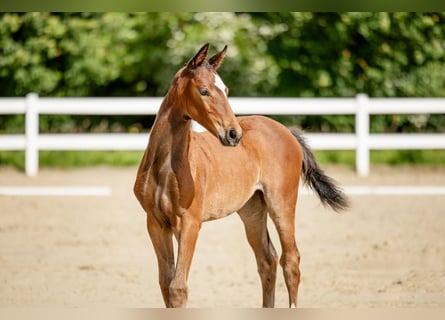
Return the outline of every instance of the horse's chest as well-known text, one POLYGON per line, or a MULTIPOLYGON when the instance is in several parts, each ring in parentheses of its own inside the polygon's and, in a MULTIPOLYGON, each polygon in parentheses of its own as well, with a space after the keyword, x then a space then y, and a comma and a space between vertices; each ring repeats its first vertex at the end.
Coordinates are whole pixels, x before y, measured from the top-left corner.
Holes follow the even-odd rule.
POLYGON ((170 220, 174 215, 175 210, 177 210, 179 198, 177 184, 176 180, 172 172, 167 171, 165 172, 150 172, 146 184, 146 198, 147 212, 150 212, 161 218, 170 220))
POLYGON ((171 176, 167 176, 165 177, 161 177, 155 186, 153 194, 154 206, 157 210, 164 212, 168 212, 169 213, 173 211, 177 204, 178 200, 177 183, 175 178, 171 176))

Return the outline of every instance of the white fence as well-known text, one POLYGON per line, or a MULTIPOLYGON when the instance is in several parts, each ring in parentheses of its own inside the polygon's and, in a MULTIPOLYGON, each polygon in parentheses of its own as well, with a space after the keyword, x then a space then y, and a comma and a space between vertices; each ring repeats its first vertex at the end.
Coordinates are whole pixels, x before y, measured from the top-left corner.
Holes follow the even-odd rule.
MULTIPOLYGON (((377 98, 369 99, 366 95, 360 94, 353 98, 230 98, 230 104, 236 114, 294 115, 355 115, 355 133, 350 134, 340 133, 320 133, 306 134, 311 148, 325 150, 356 150, 356 172, 361 176, 367 176, 369 172, 370 149, 445 149, 445 134, 370 134, 370 114, 445 114, 445 98, 377 98)), ((0 150, 25 150, 25 166, 27 175, 32 176, 38 174, 38 150, 142 150, 147 146, 148 134, 119 134, 115 133, 93 134, 39 134, 39 114, 103 115, 129 115, 142 114, 151 115, 156 114, 163 98, 39 98, 35 93, 30 93, 24 98, 0 98, 0 114, 25 114, 26 119, 25 134, 0 134, 0 150)))

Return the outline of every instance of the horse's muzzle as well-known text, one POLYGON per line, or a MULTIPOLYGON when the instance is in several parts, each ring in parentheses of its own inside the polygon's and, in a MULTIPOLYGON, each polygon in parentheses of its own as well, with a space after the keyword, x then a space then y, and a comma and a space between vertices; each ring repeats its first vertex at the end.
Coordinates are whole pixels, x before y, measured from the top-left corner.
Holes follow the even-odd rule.
POLYGON ((242 137, 242 131, 240 130, 238 131, 234 128, 229 128, 229 129, 225 131, 223 135, 219 135, 219 139, 221 143, 225 146, 237 146, 239 143, 242 137))

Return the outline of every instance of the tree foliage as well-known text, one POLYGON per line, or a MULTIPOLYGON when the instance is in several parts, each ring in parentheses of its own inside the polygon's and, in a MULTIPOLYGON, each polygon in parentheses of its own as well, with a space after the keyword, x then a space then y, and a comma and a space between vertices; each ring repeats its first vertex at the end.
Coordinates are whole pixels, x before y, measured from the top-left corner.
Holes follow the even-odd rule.
MULTIPOLYGON (((0 96, 23 96, 30 92, 36 92, 42 96, 160 96, 165 94, 175 72, 204 42, 211 42, 214 53, 228 43, 229 54, 220 72, 233 96, 350 97, 362 92, 374 97, 445 96, 445 13, 199 13, 56 13, 33 12, 29 13, 0 13, 0 96)), ((416 130, 445 131, 445 116, 383 116, 372 122, 374 131, 411 131, 416 130)), ((283 122, 317 130, 353 131, 353 117, 300 117, 277 117, 283 122)), ((50 117, 42 125, 45 130, 58 130, 63 124, 84 130, 99 126, 104 120, 87 120, 81 117, 50 117)), ((3 117, 0 121, 0 131, 17 126, 17 117, 3 117)), ((110 117, 109 126, 116 122, 123 124, 119 128, 128 128, 128 121, 143 122, 138 117, 127 120, 110 117)))
POLYGON ((274 93, 279 95, 318 96, 352 96, 362 91, 372 97, 413 96, 445 96, 445 90, 445 15, 437 13, 428 14, 406 13, 368 13, 301 13, 275 14, 260 14, 256 20, 282 24, 284 31, 276 36, 268 42, 268 51, 278 63, 281 71, 278 84, 274 93))

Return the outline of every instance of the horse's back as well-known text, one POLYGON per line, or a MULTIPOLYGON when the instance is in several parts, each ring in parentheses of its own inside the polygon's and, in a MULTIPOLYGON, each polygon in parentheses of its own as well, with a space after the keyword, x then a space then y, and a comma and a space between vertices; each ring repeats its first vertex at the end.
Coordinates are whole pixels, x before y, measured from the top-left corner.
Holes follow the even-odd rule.
POLYGON ((258 148, 266 148, 277 156, 276 152, 296 152, 296 158, 301 158, 302 154, 301 147, 289 129, 282 124, 268 117, 255 115, 256 116, 243 116, 237 118, 243 130, 243 137, 241 141, 243 146, 248 148, 249 144, 258 148))
POLYGON ((208 132, 200 133, 194 133, 192 141, 192 149, 199 150, 198 157, 192 159, 192 163, 203 163, 207 168, 211 168, 215 172, 223 171, 228 164, 243 163, 243 166, 255 167, 267 165, 274 166, 277 170, 281 165, 284 166, 290 165, 297 169, 301 167, 302 159, 302 149, 298 142, 289 129, 280 123, 267 117, 254 115, 256 116, 248 116, 236 117, 242 129, 243 135, 239 145, 235 147, 225 147, 208 132))
POLYGON ((280 123, 272 119, 262 116, 245 116, 237 118, 243 130, 243 137, 241 140, 241 147, 246 149, 246 152, 255 154, 257 158, 261 163, 261 169, 264 182, 271 180, 278 182, 280 175, 282 180, 293 180, 298 182, 301 170, 303 157, 302 148, 289 129, 280 123))

